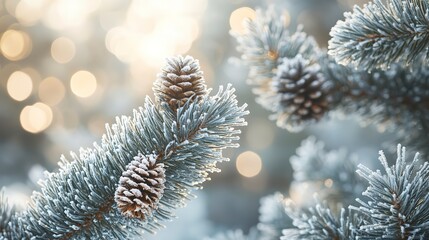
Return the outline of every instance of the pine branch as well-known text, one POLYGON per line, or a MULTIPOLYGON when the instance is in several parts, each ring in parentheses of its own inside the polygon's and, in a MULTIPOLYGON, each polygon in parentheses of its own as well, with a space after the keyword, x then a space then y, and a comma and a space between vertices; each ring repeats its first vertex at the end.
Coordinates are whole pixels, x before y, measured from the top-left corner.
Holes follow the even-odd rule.
POLYGON ((11 234, 12 235, 10 231, 9 224, 11 221, 11 219, 15 217, 15 211, 14 207, 10 205, 7 199, 4 194, 4 190, 3 188, 0 192, 0 240, 3 237, 7 239, 10 239, 11 234))
POLYGON ((367 199, 363 200, 357 199, 361 206, 353 208, 372 220, 358 227, 360 239, 424 239, 428 237, 429 227, 429 164, 426 162, 419 165, 418 152, 410 163, 407 163, 405 152, 405 148, 398 144, 396 164, 389 167, 384 153, 381 150, 379 159, 383 166, 385 174, 378 170, 373 171, 362 165, 359 166, 358 174, 365 178, 368 182, 369 186, 363 194, 367 199))
POLYGON ((288 228, 283 231, 283 236, 279 239, 283 240, 296 239, 304 239, 323 240, 327 239, 340 240, 349 240, 356 239, 356 236, 352 229, 360 224, 361 219, 354 213, 350 211, 341 210, 340 218, 336 218, 329 208, 320 203, 313 207, 308 208, 310 209, 301 210, 297 210, 290 206, 287 209, 287 213, 293 220, 294 228, 288 228))
POLYGON ((242 230, 231 230, 224 233, 222 233, 218 234, 213 237, 209 238, 205 238, 204 240, 260 240, 260 239, 256 230, 257 229, 252 228, 249 233, 248 235, 244 234, 242 230))
POLYGON ((307 124, 320 119, 326 111, 325 82, 320 73, 320 67, 317 62, 317 56, 320 51, 314 39, 308 36, 299 29, 291 34, 284 24, 283 17, 277 14, 273 7, 265 12, 260 9, 256 11, 256 20, 247 20, 246 25, 247 33, 243 35, 234 35, 239 43, 237 48, 242 54, 242 58, 250 67, 248 83, 255 86, 253 90, 257 96, 256 101, 268 110, 275 113, 270 118, 276 121, 278 126, 293 131, 299 130, 302 124, 307 124))
POLYGON ((264 81, 273 76, 273 70, 277 68, 279 60, 286 57, 290 58, 300 54, 307 56, 318 50, 317 44, 313 38, 308 36, 298 29, 295 33, 291 34, 285 25, 284 16, 279 16, 273 6, 266 11, 259 9, 256 10, 256 21, 248 19, 245 22, 246 33, 242 35, 238 34, 233 34, 239 44, 237 48, 242 54, 242 59, 246 61, 251 67, 249 82, 253 84, 263 85, 264 81))
POLYGON ((321 200, 329 202, 332 208, 338 208, 338 203, 345 207, 351 204, 354 200, 364 189, 364 184, 361 178, 355 172, 357 159, 355 155, 351 155, 344 149, 326 151, 323 141, 317 141, 315 137, 311 136, 302 142, 300 147, 296 151, 296 155, 292 156, 290 159, 294 174, 293 183, 313 183, 318 187, 316 190, 318 195, 321 200))
MULTIPOLYGON (((210 179, 208 173, 220 171, 216 167, 217 162, 228 160, 222 157, 222 150, 228 147, 237 147, 238 135, 240 131, 234 128, 246 125, 243 116, 249 113, 245 109, 246 105, 239 107, 232 87, 228 86, 225 90, 221 87, 216 95, 210 96, 206 93, 188 97, 183 106, 181 101, 164 101, 164 88, 157 88, 155 92, 159 104, 155 104, 147 97, 143 107, 134 111, 132 117, 118 117, 115 124, 108 126, 100 144, 94 143, 93 148, 81 149, 79 156, 71 152, 71 162, 62 156, 59 171, 48 174, 42 184, 41 192, 33 193, 31 205, 23 214, 19 221, 25 225, 27 237, 51 239, 125 239, 141 234, 142 230, 153 232, 164 226, 160 222, 172 219, 176 208, 183 207, 193 196, 190 191, 200 187, 203 182, 210 179), (135 157, 152 155, 156 156, 154 163, 161 164, 165 172, 164 193, 158 192, 158 199, 151 204, 136 202, 143 201, 149 192, 145 186, 149 183, 157 185, 154 181, 162 181, 150 174, 146 178, 144 173, 132 167, 132 160, 137 161, 135 157), (122 205, 125 199, 120 197, 114 197, 117 190, 145 208, 135 207, 130 210, 122 205), (120 185, 127 190, 117 188, 121 175, 132 177, 127 185, 120 185), (143 174, 139 178, 126 173, 131 169, 143 174)), ((181 67, 180 76, 192 73, 200 74, 198 62, 189 57, 170 58, 169 63, 181 67)), ((181 99, 179 92, 174 98, 181 99)), ((144 166, 134 165, 144 170, 144 166)), ((196 82, 201 83, 201 78, 196 82)))
POLYGON ((292 226, 292 221, 290 217, 286 213, 286 198, 280 193, 279 192, 263 197, 260 201, 261 204, 259 210, 259 223, 257 224, 257 228, 259 231, 259 240, 278 240, 282 234, 283 229, 288 226, 292 226))
POLYGON ((429 131, 428 119, 429 113, 429 69, 422 63, 418 61, 411 66, 412 70, 399 64, 392 64, 387 71, 375 70, 369 73, 364 71, 356 70, 338 65, 332 59, 326 55, 321 55, 320 59, 323 73, 327 79, 331 84, 330 94, 331 98, 332 109, 338 109, 346 113, 352 114, 357 113, 362 116, 361 120, 368 123, 375 124, 389 131, 397 133, 398 140, 412 146, 426 154, 427 152, 427 146, 429 142, 425 132, 429 131))
POLYGON ((348 113, 359 114, 363 122, 376 124, 385 129, 397 132, 399 137, 399 141, 412 145, 420 151, 427 153, 426 147, 429 143, 425 133, 429 130, 429 71, 425 61, 420 58, 416 59, 408 66, 404 66, 398 63, 391 63, 390 68, 385 71, 375 69, 369 73, 365 71, 339 65, 325 52, 319 49, 313 38, 298 30, 298 32, 289 34, 278 14, 271 9, 265 12, 259 10, 255 20, 249 20, 247 24, 248 33, 242 36, 236 36, 239 43, 238 50, 242 52, 243 61, 250 67, 249 80, 250 84, 255 85, 255 91, 257 102, 274 113, 271 118, 277 121, 277 125, 290 131, 298 131, 307 125, 312 124, 329 115, 328 113, 336 110, 348 113), (270 51, 275 52, 276 59, 270 59, 270 51), (320 70, 315 71, 314 65, 320 70))
MULTIPOLYGON (((344 65, 351 64, 355 67, 359 67, 367 70, 375 67, 388 68, 392 63, 403 61, 409 63, 421 58, 429 59, 429 2, 426 0, 390 0, 386 1, 374 0, 363 7, 355 6, 352 13, 344 13, 345 20, 337 22, 336 26, 332 28, 330 34, 332 38, 329 42, 329 54, 334 57, 337 62, 344 65)), ((427 59, 424 64, 427 65, 427 59)))
POLYGON ((8 202, 6 197, 4 195, 4 189, 2 189, 0 193, 0 232, 5 232, 5 231, 7 228, 7 226, 14 212, 14 210, 12 206, 10 206, 8 202))
POLYGON ((19 221, 20 213, 16 211, 15 207, 9 204, 7 197, 5 195, 3 188, 0 192, 0 239, 4 240, 21 239, 25 239, 26 237, 23 224, 19 221))

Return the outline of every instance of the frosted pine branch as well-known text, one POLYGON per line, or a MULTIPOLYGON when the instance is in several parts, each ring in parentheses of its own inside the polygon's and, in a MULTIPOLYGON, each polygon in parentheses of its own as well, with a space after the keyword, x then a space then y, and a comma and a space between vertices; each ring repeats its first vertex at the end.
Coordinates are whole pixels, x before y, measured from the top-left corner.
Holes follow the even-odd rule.
POLYGON ((278 126, 292 131, 296 131, 329 115, 330 112, 338 110, 347 113, 359 114, 363 122, 378 124, 379 128, 399 132, 399 141, 410 144, 420 151, 425 151, 429 141, 425 134, 429 129, 429 71, 425 60, 417 57, 408 67, 398 63, 392 63, 386 71, 376 69, 369 72, 337 64, 334 59, 318 47, 313 38, 308 36, 299 29, 297 33, 289 33, 278 14, 271 9, 265 12, 258 10, 255 20, 248 20, 247 33, 241 36, 236 36, 243 60, 250 67, 249 83, 255 86, 256 101, 264 107, 274 113, 271 118, 277 121, 278 126), (319 66, 322 74, 323 84, 319 85, 317 90, 311 85, 299 84, 305 81, 301 78, 289 78, 285 80, 279 76, 286 76, 295 74, 294 69, 284 67, 285 63, 295 61, 297 54, 314 66, 319 66), (312 100, 311 93, 323 96, 320 100, 327 105, 312 101, 307 104, 302 100, 308 99, 312 100), (276 60, 270 58, 269 51, 275 51, 276 60), (302 98, 302 93, 310 93, 307 98, 302 98), (286 83, 290 85, 281 89, 277 86, 282 86, 286 83), (315 110, 320 113, 307 115, 315 110), (306 116, 306 120, 302 121, 301 116, 306 116), (300 116, 299 112, 308 114, 300 116), (289 89, 293 90, 291 95, 289 89), (294 119, 301 121, 290 121, 294 119))
POLYGON ((387 71, 375 70, 369 72, 357 70, 342 66, 336 63, 326 55, 320 58, 322 62, 321 65, 326 78, 331 84, 332 109, 337 109, 349 114, 353 114, 358 113, 361 117, 361 121, 365 123, 375 124, 383 129, 397 133, 398 140, 403 142, 424 153, 428 152, 427 146, 429 142, 425 132, 429 131, 429 125, 427 124, 429 116, 429 69, 418 60, 412 64, 413 71, 399 64, 392 64, 387 71))
MULTIPOLYGON (((249 113, 245 110, 246 104, 239 107, 232 86, 227 86, 224 90, 221 86, 217 94, 210 96, 207 91, 204 95, 187 96, 188 100, 183 104, 171 107, 172 101, 163 101, 161 95, 156 95, 160 101, 156 105, 147 97, 142 108, 134 111, 131 117, 118 117, 115 124, 106 127, 106 133, 102 138, 101 143, 94 143, 93 148, 81 149, 79 155, 71 152, 71 161, 62 156, 59 171, 46 174, 46 179, 41 182, 41 191, 33 194, 29 208, 11 223, 26 228, 25 232, 12 230, 24 234, 24 238, 65 239, 126 239, 141 235, 143 231, 154 232, 163 227, 162 222, 173 218, 175 208, 184 207, 193 196, 191 191, 200 187, 204 181, 209 180, 209 173, 220 171, 216 166, 217 162, 229 160, 222 156, 222 150, 228 147, 237 147, 240 131, 235 128, 246 125, 243 116, 249 113), (136 156, 147 155, 157 156, 155 168, 159 177, 165 171, 165 180, 162 191, 158 192, 156 205, 144 205, 152 208, 143 219, 123 215, 115 201, 115 192, 127 166, 136 156)), ((183 63, 183 59, 190 59, 188 63, 196 63, 191 57, 169 59, 170 62, 183 63)), ((194 66, 189 68, 185 65, 180 65, 185 69, 200 69, 194 66)), ((145 179, 158 187, 153 180, 145 179)), ((179 73, 188 74, 187 70, 179 73)), ((134 194, 139 195, 136 191, 132 190, 134 194)), ((142 185, 142 191, 147 188, 142 185)), ((140 178, 145 175, 142 171, 140 178)))
POLYGON ((248 235, 244 234, 242 230, 231 230, 224 233, 220 233, 214 236, 215 237, 206 238, 203 240, 260 240, 260 238, 257 231, 253 228, 251 228, 249 233, 248 235))
POLYGON ((360 220, 353 212, 342 209, 339 217, 335 216, 328 207, 320 203, 315 206, 307 209, 296 209, 292 206, 287 207, 287 214, 292 218, 294 227, 283 230, 283 236, 279 239, 286 240, 311 239, 315 239, 319 240, 326 239, 351 240, 357 239, 353 231, 354 225, 360 224, 360 220))
POLYGON ((248 83, 254 86, 253 90, 257 97, 256 101, 264 107, 274 113, 270 118, 276 121, 279 127, 286 128, 293 131, 301 128, 300 123, 305 123, 320 119, 320 117, 325 111, 324 82, 319 73, 319 67, 316 61, 319 49, 314 39, 308 36, 299 29, 295 33, 290 33, 284 23, 284 19, 272 7, 265 12, 259 9, 256 12, 256 20, 250 20, 249 18, 245 24, 247 31, 244 35, 234 35, 239 43, 237 48, 242 54, 242 58, 250 68, 248 83), (321 96, 316 98, 316 105, 311 101, 302 101, 303 97, 302 94, 293 95, 301 91, 306 91, 304 96, 307 100, 311 100, 310 95, 320 92, 321 96), (292 87, 291 84, 298 80, 302 80, 303 84, 292 87), (278 71, 279 65, 284 63, 283 69, 290 72, 282 72, 278 71), (297 102, 296 106, 285 105, 285 102, 297 102), (283 76, 292 76, 290 81, 284 80, 283 76), (296 65, 295 56, 300 55, 300 60, 296 65))
MULTIPOLYGON (((315 137, 312 136, 302 141, 301 146, 296 149, 296 154, 289 159, 292 166, 294 174, 293 183, 302 184, 313 184, 318 195, 321 200, 329 202, 329 206, 337 207, 341 204, 343 208, 351 204, 354 200, 364 189, 364 184, 361 178, 355 172, 358 160, 356 156, 348 153, 345 149, 331 150, 326 149, 323 142, 317 141, 315 137)), ((306 200, 310 202, 311 198, 306 200)))
POLYGON ((352 13, 345 13, 345 20, 337 22, 336 26, 332 28, 330 34, 332 38, 329 42, 329 54, 334 57, 337 62, 344 65, 351 64, 355 67, 362 68, 366 70, 376 67, 387 68, 394 62, 403 61, 409 63, 423 57, 426 65, 429 57, 429 2, 425 0, 375 0, 363 6, 363 8, 355 6, 352 13))
POLYGON ((379 158, 385 172, 379 170, 373 171, 363 165, 359 166, 357 173, 367 180, 369 185, 363 193, 364 198, 357 199, 359 206, 349 205, 349 211, 342 210, 338 218, 332 214, 330 209, 321 204, 305 209, 287 208, 287 213, 293 220, 294 228, 288 228, 283 231, 284 239, 408 239, 427 239, 429 230, 429 186, 428 182, 429 174, 429 166, 428 162, 419 163, 418 154, 415 155, 412 161, 406 161, 405 148, 398 144, 396 163, 390 167, 382 150, 379 158))
POLYGON ((0 233, 2 232, 4 233, 8 227, 8 222, 9 224, 10 219, 14 213, 14 211, 13 207, 9 205, 8 201, 4 194, 4 192, 5 191, 1 190, 0 195, 0 233))
POLYGON ((261 198, 260 202, 261 204, 259 210, 259 223, 257 224, 257 228, 259 231, 259 240, 278 240, 282 234, 283 229, 288 226, 292 226, 292 221, 290 217, 286 213, 286 198, 280 193, 278 192, 271 195, 261 198))
POLYGON ((373 171, 362 165, 359 166, 358 174, 365 178, 368 182, 369 186, 363 194, 366 197, 358 200, 361 206, 353 208, 368 217, 369 221, 357 228, 362 239, 427 239, 429 230, 429 165, 427 161, 419 165, 418 152, 410 163, 406 161, 405 147, 398 145, 396 162, 393 166, 389 166, 386 157, 381 150, 379 159, 383 166, 384 172, 379 170, 373 171))

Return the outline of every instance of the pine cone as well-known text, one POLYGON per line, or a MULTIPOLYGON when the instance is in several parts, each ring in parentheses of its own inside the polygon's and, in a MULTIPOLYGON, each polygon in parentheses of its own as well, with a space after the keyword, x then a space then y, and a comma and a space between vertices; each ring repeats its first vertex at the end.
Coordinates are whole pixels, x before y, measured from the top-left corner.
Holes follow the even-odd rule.
POLYGON ((158 78, 154 85, 154 91, 159 101, 166 102, 170 105, 171 108, 175 110, 186 103, 190 97, 197 96, 202 96, 208 94, 202 72, 200 70, 199 61, 189 56, 181 57, 183 56, 179 56, 167 59, 167 65, 162 69, 162 73, 158 75, 158 78))
POLYGON ((316 63, 310 63, 310 61, 303 59, 301 55, 298 55, 292 59, 286 58, 283 59, 283 63, 279 65, 276 76, 273 79, 272 86, 278 100, 278 107, 277 124, 281 127, 287 128, 288 130, 295 131, 300 129, 306 123, 313 122, 321 119, 327 110, 328 105, 327 96, 327 92, 325 88, 325 80, 320 70, 320 66, 316 63))
POLYGON ((149 155, 145 156, 140 154, 130 162, 120 178, 118 186, 115 193, 115 200, 122 214, 129 217, 136 218, 146 219, 147 216, 151 216, 153 211, 157 209, 160 200, 163 194, 165 186, 165 172, 164 165, 156 162, 157 155, 149 155))

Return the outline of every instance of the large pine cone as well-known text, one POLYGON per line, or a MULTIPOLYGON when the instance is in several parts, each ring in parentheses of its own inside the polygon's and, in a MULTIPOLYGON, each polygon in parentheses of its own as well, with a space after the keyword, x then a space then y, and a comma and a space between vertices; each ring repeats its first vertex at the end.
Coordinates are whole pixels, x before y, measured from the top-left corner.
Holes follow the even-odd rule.
POLYGON ((154 91, 159 101, 168 103, 173 110, 175 110, 186 103, 191 96, 202 96, 208 94, 202 72, 200 70, 199 61, 189 56, 182 57, 180 56, 167 59, 167 65, 162 69, 162 73, 158 75, 158 78, 154 85, 154 91))
POLYGON ((278 100, 277 123, 280 126, 292 131, 301 129, 305 123, 310 123, 321 119, 327 110, 328 106, 327 95, 325 87, 325 80, 323 75, 320 70, 320 66, 316 63, 312 63, 305 59, 304 60, 300 54, 291 59, 284 57, 282 64, 279 65, 276 76, 273 79, 272 86, 278 100))
POLYGON ((157 155, 149 155, 145 156, 140 154, 130 162, 120 178, 118 186, 115 193, 115 200, 121 213, 126 216, 136 218, 146 219, 147 216, 151 216, 153 211, 158 208, 158 204, 163 194, 165 186, 165 173, 164 164, 156 162, 157 155))

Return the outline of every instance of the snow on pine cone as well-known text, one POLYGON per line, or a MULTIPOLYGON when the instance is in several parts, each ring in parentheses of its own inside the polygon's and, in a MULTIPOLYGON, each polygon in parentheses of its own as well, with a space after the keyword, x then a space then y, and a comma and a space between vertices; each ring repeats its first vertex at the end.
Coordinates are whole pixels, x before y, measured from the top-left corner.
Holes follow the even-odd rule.
POLYGON ((167 58, 167 63, 158 76, 158 78, 154 85, 154 91, 157 97, 160 101, 167 102, 173 110, 177 110, 177 108, 184 105, 191 96, 202 96, 208 93, 202 71, 200 70, 199 61, 189 56, 182 57, 182 56, 167 58))
POLYGON ((278 126, 285 128, 291 131, 297 131, 304 127, 305 123, 310 123, 321 119, 324 114, 327 110, 328 105, 327 96, 325 88, 325 80, 320 70, 320 65, 316 63, 312 63, 308 60, 304 59, 300 54, 293 58, 284 58, 282 63, 278 67, 277 72, 272 82, 272 87, 277 99, 277 113, 275 116, 278 126))
POLYGON ((160 199, 164 193, 165 173, 164 164, 156 162, 157 156, 152 154, 147 156, 139 154, 128 165, 120 178, 118 186, 115 193, 115 200, 120 211, 123 215, 134 218, 146 219, 147 216, 151 216, 153 211, 157 209, 160 199))

